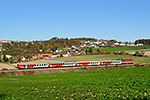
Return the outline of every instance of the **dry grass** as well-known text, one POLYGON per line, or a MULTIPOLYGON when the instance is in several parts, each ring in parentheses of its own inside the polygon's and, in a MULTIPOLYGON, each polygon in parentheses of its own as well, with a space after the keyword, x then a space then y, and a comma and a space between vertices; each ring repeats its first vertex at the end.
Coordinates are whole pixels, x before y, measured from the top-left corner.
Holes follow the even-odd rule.
POLYGON ((5 69, 5 68, 9 70, 12 69, 16 69, 13 65, 3 64, 5 63, 0 63, 0 70, 5 69))
MULTIPOLYGON (((83 55, 81 56, 77 56, 69 57, 63 58, 65 57, 60 58, 48 59, 50 60, 42 59, 33 61, 25 62, 26 63, 41 63, 56 62, 70 62, 74 61, 72 62, 77 61, 93 61, 108 60, 117 60, 119 58, 128 59, 132 59, 134 60, 134 64, 145 63, 150 63, 150 57, 139 57, 127 55, 83 55)), ((0 63, 0 70, 4 68, 11 69, 17 69, 13 66, 17 66, 17 64, 11 64, 11 65, 0 63)), ((146 54, 150 54, 150 51, 147 51, 146 54)))

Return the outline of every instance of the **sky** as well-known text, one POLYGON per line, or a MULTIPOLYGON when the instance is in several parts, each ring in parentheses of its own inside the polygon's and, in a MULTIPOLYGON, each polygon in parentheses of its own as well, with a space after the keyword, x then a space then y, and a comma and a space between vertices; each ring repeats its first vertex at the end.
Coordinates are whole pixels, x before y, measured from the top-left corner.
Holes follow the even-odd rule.
POLYGON ((133 42, 138 39, 150 39, 150 0, 0 0, 0 40, 16 40, 23 41, 44 40, 48 40, 53 37, 66 38, 77 38, 84 37, 100 39, 105 39, 107 40, 114 39, 118 41, 129 41, 133 42))

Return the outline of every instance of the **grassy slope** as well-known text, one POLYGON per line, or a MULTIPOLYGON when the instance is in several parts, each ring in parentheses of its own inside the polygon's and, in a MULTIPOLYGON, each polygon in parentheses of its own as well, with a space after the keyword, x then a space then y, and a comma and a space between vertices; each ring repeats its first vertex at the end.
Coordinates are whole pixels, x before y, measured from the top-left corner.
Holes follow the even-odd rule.
POLYGON ((77 72, 59 73, 40 75, 17 76, 15 77, 1 77, 0 80, 0 99, 38 99, 36 100, 42 99, 40 100, 47 99, 61 99, 59 100, 66 99, 89 99, 119 99, 123 99, 127 98, 134 99, 140 98, 138 99, 150 99, 150 67, 140 67, 136 68, 125 69, 109 70, 91 71, 81 72, 77 72))
MULTIPOLYGON (((121 47, 109 48, 111 47, 107 48, 102 47, 101 49, 103 50, 110 51, 121 51, 125 50, 123 51, 136 50, 141 50, 143 48, 139 46, 125 46, 121 47)), ((96 51, 97 51, 97 48, 94 48, 91 50, 96 51)), ((85 48, 86 51, 86 49, 89 50, 89 48, 85 48)), ((149 47, 145 47, 148 49, 149 49, 149 47)))
POLYGON ((93 61, 108 60, 115 60, 119 58, 120 57, 126 59, 133 59, 134 61, 134 63, 150 63, 150 57, 141 57, 126 55, 84 55, 80 56, 76 56, 64 58, 59 58, 51 59, 49 60, 54 60, 59 62, 60 61, 72 61, 72 59, 73 57, 73 61, 93 61))
POLYGON ((102 50, 111 51, 122 51, 125 50, 123 51, 134 50, 140 50, 142 48, 140 47, 135 47, 129 46, 131 47, 125 46, 127 47, 121 47, 109 48, 102 48, 102 50))

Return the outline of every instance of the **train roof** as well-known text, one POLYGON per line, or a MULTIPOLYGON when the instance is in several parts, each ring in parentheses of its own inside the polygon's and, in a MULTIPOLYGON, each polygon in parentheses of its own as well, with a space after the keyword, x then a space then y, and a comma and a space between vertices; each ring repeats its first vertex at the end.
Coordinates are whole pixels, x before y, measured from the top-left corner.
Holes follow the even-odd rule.
POLYGON ((17 63, 21 65, 24 64, 46 64, 59 63, 76 63, 74 62, 50 62, 46 63, 17 63))
POLYGON ((120 60, 99 60, 102 61, 122 61, 120 60))
POLYGON ((52 63, 76 63, 74 62, 49 62, 52 63))
POLYGON ((49 64, 47 63, 17 63, 21 65, 24 64, 49 64))
POLYGON ((78 62, 101 62, 99 61, 75 61, 78 62))

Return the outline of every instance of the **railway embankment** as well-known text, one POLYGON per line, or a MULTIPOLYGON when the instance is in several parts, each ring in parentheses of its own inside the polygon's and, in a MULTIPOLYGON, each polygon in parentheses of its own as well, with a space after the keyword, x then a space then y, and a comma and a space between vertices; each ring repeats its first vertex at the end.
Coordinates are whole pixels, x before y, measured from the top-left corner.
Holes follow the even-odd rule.
POLYGON ((144 63, 140 64, 136 64, 122 65, 115 65, 99 66, 92 66, 76 67, 69 67, 53 68, 49 68, 33 69, 26 69, 20 70, 16 69, 6 70, 0 70, 0 77, 13 76, 28 75, 44 74, 54 73, 67 72, 71 72, 84 71, 99 70, 103 70, 118 69, 128 68, 139 67, 143 67, 150 66, 150 63, 144 63))

